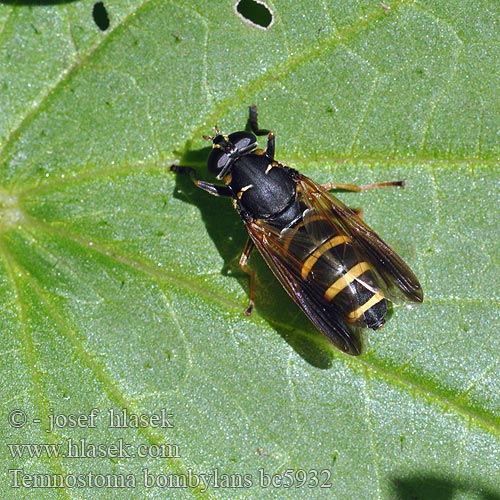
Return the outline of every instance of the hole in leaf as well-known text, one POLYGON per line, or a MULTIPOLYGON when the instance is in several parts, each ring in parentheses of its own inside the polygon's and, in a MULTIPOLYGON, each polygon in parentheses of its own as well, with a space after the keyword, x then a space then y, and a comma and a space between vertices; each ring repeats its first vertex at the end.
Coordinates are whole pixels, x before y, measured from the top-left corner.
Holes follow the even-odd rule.
POLYGON ((234 6, 234 9, 237 15, 248 25, 261 29, 269 29, 272 25, 274 20, 272 11, 269 8, 262 0, 238 0, 234 6))
POLYGON ((105 31, 109 28, 110 24, 108 13, 106 8, 103 2, 96 2, 93 7, 92 15, 95 23, 101 31, 105 31))

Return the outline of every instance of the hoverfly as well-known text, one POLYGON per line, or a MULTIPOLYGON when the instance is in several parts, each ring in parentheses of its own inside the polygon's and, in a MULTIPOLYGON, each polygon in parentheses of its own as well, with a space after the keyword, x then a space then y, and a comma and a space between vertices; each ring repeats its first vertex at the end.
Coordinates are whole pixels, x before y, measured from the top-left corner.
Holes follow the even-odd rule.
POLYGON ((384 186, 404 186, 404 181, 385 182, 361 186, 346 184, 319 185, 307 177, 275 160, 275 134, 258 128, 256 106, 251 106, 249 123, 253 133, 242 131, 223 136, 215 126, 215 136, 205 138, 212 141, 212 150, 208 159, 208 170, 217 180, 223 180, 224 185, 214 184, 197 179, 194 168, 172 165, 171 171, 190 175, 195 185, 213 195, 230 197, 248 232, 248 239, 239 262, 242 270, 250 276, 250 303, 245 312, 249 316, 254 306, 254 272, 247 265, 251 250, 256 247, 285 290, 317 328, 341 350, 352 355, 361 354, 361 328, 378 329, 384 325, 390 298, 397 294, 410 301, 423 302, 423 292, 419 281, 404 261, 362 221, 358 214, 327 191, 334 189, 358 191, 384 186), (258 149, 256 136, 268 134, 266 150, 258 149))

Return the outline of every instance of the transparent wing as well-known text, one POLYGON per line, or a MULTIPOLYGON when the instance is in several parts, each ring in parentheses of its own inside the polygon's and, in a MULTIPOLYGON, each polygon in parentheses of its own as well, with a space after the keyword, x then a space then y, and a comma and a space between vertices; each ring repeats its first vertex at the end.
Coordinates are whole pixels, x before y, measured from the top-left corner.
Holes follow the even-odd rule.
POLYGON ((266 223, 261 221, 247 223, 247 228, 251 237, 262 256, 281 284, 295 302, 303 311, 316 327, 321 332, 343 351, 353 355, 361 354, 360 329, 346 324, 340 312, 333 309, 330 303, 324 300, 323 295, 324 290, 313 283, 303 279, 301 275, 302 263, 290 254, 287 247, 287 238, 281 237, 279 231, 266 223))
POLYGON ((370 228, 350 209, 334 196, 310 179, 300 175, 299 185, 307 204, 314 207, 320 213, 335 220, 338 225, 342 226, 345 233, 350 235, 360 248, 363 253, 369 257, 372 264, 384 281, 390 296, 396 287, 408 301, 423 302, 423 292, 419 281, 405 262, 370 228))

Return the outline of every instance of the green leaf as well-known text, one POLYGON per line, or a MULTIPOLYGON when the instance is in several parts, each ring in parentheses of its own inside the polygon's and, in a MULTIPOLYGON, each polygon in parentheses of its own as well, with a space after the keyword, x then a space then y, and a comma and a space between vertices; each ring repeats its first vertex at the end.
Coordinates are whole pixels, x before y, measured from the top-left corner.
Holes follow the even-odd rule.
POLYGON ((106 2, 111 27, 102 32, 92 18, 93 2, 3 2, 0 6, 0 201, 1 439, 1 498, 316 498, 444 498, 491 499, 500 497, 499 243, 500 102, 498 96, 499 2, 268 2, 274 21, 268 31, 245 24, 230 2, 106 2), (319 334, 286 295, 257 255, 250 262, 257 272, 257 308, 250 319, 242 314, 248 302, 248 280, 237 264, 247 234, 228 200, 213 198, 168 171, 172 162, 194 165, 206 179, 205 161, 209 148, 201 135, 212 133, 215 123, 226 133, 244 128, 249 104, 258 104, 261 125, 276 132, 277 158, 319 182, 367 182, 406 178, 408 188, 339 195, 350 206, 363 207, 365 220, 409 263, 422 282, 426 299, 419 308, 396 307, 384 330, 368 332, 365 353, 356 359, 340 353, 319 334), (121 429, 109 427, 109 410, 152 417, 121 429), (58 457, 49 450, 21 447, 32 444, 60 446, 58 457), (296 486, 306 477, 306 486, 284 488, 293 471, 296 486), (212 473, 209 489, 195 482, 212 473))

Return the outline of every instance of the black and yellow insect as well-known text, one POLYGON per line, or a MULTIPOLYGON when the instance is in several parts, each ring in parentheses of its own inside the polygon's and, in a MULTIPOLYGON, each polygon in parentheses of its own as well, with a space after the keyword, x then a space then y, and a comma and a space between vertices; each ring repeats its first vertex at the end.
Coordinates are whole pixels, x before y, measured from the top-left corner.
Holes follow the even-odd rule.
POLYGON ((250 314, 254 304, 254 272, 246 265, 251 251, 256 247, 283 287, 318 329, 342 351, 354 355, 361 353, 361 329, 367 327, 375 330, 384 325, 390 299, 397 295, 414 302, 423 301, 423 291, 415 275, 399 256, 366 225, 357 214, 328 192, 331 188, 358 191, 383 186, 403 186, 403 181, 378 183, 362 186, 343 184, 319 185, 307 177, 275 160, 275 138, 273 134, 258 127, 256 107, 251 107, 249 122, 254 133, 242 131, 222 136, 216 126, 214 137, 205 137, 213 142, 213 148, 208 159, 208 171, 225 185, 220 185, 198 180, 194 168, 172 165, 171 171, 189 174, 196 186, 213 195, 231 197, 235 207, 247 229, 249 237, 240 260, 240 266, 250 277, 250 303, 245 313, 250 314), (258 149, 256 135, 268 135, 266 151, 258 149))

